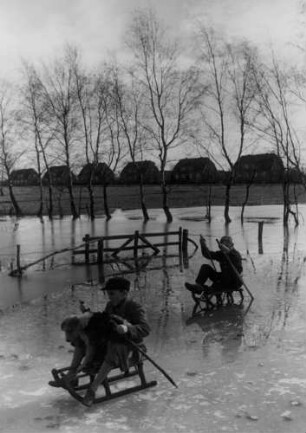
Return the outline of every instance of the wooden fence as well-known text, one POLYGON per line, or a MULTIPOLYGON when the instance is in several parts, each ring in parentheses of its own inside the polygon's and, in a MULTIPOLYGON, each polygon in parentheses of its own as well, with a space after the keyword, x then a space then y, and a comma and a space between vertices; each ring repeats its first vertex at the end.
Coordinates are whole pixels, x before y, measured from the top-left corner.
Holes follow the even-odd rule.
POLYGON ((165 250, 172 246, 178 249, 176 255, 186 268, 188 265, 188 243, 193 243, 196 251, 198 247, 195 242, 188 237, 188 230, 180 228, 176 231, 172 231, 159 233, 140 233, 136 230, 133 234, 125 235, 117 235, 109 236, 91 237, 87 234, 83 239, 83 243, 76 247, 68 248, 53 252, 28 264, 21 266, 20 261, 20 245, 17 246, 17 267, 14 269, 12 265, 9 275, 14 276, 21 276, 26 269, 39 263, 44 262, 58 254, 72 252, 72 264, 77 264, 76 260, 76 256, 83 256, 83 260, 77 262, 89 265, 95 263, 99 264, 103 274, 104 263, 122 262, 129 268, 128 261, 132 259, 135 261, 135 267, 130 266, 130 269, 139 269, 138 259, 144 259, 144 254, 140 255, 140 251, 147 249, 151 250, 151 254, 147 254, 146 259, 148 260, 160 253, 162 246, 165 250), (133 251, 132 258, 119 257, 119 254, 125 251, 133 251), (148 240, 155 237, 156 242, 148 240), (108 253, 111 253, 109 257, 108 253))
POLYGON ((110 254, 113 258, 117 258, 121 252, 131 251, 135 260, 139 257, 140 251, 151 250, 152 254, 155 255, 159 254, 161 247, 167 248, 171 246, 177 247, 177 254, 180 255, 182 254, 188 256, 188 242, 191 241, 188 237, 188 230, 180 228, 176 231, 172 231, 159 233, 140 233, 136 231, 132 234, 117 235, 96 237, 91 237, 87 234, 83 239, 84 244, 84 248, 73 250, 73 258, 76 256, 84 256, 84 261, 86 264, 93 263, 104 264, 106 252, 110 254), (155 238, 156 242, 148 239, 155 238))

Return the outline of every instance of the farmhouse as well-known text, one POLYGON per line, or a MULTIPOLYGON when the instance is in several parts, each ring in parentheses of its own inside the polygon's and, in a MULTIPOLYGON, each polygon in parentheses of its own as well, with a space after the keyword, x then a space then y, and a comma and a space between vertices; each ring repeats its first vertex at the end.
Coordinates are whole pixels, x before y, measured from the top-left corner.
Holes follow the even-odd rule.
POLYGON ((160 178, 159 171, 155 164, 151 161, 144 160, 146 161, 131 162, 126 165, 123 169, 120 175, 120 183, 125 184, 139 184, 142 175, 142 182, 145 184, 155 184, 159 182, 160 178))
MULTIPOLYGON (((49 168, 49 172, 51 177, 51 181, 52 185, 67 185, 69 181, 69 170, 67 166, 65 165, 61 165, 63 166, 54 166, 49 168)), ((48 185, 49 181, 48 173, 46 172, 43 177, 43 183, 48 185)), ((73 183, 75 183, 76 179, 75 175, 71 172, 73 183)))
POLYGON ((272 153, 263 153, 265 154, 247 155, 243 156, 239 159, 235 165, 236 177, 236 182, 241 183, 249 182, 252 178, 253 174, 255 174, 254 178, 254 182, 259 183, 278 183, 282 181, 283 176, 284 172, 284 168, 283 163, 280 157, 272 153))
POLYGON ((29 169, 25 169, 13 170, 11 173, 11 181, 14 186, 39 185, 39 175, 34 169, 30 168, 29 169))
POLYGON ((115 175, 114 175, 113 171, 109 168, 107 164, 103 163, 99 163, 95 166, 91 163, 87 163, 81 170, 76 181, 80 184, 85 185, 89 183, 90 177, 92 173, 92 184, 96 185, 109 184, 114 182, 115 175))
POLYGON ((171 183, 211 183, 216 181, 218 176, 217 170, 213 162, 208 158, 200 157, 202 158, 189 158, 183 159, 178 162, 173 169, 171 179, 171 183))

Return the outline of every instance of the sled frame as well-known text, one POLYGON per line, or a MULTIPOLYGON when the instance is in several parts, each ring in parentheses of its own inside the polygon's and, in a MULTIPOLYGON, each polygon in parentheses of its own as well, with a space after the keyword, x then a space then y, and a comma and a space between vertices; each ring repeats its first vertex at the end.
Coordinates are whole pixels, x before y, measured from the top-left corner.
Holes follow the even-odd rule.
MULTIPOLYGON (((129 371, 117 374, 110 374, 104 381, 99 388, 104 387, 104 395, 95 397, 93 404, 96 404, 146 389, 157 385, 157 381, 147 381, 144 373, 143 364, 143 360, 130 367, 129 371), (140 379, 140 384, 131 386, 121 390, 115 391, 111 389, 111 385, 115 383, 136 376, 140 379)), ((51 372, 54 380, 58 387, 65 389, 72 397, 84 405, 84 397, 87 390, 94 379, 95 374, 91 373, 80 373, 74 377, 72 381, 69 381, 65 375, 72 369, 68 367, 57 369, 52 369, 51 372)))
POLYGON ((243 303, 244 299, 243 288, 241 287, 233 289, 214 287, 213 285, 209 288, 205 288, 201 293, 191 292, 192 297, 195 303, 193 308, 192 315, 195 315, 200 313, 209 311, 217 307, 217 308, 223 306, 225 301, 227 301, 227 304, 234 304, 234 292, 239 293, 240 297, 240 301, 239 306, 243 303))

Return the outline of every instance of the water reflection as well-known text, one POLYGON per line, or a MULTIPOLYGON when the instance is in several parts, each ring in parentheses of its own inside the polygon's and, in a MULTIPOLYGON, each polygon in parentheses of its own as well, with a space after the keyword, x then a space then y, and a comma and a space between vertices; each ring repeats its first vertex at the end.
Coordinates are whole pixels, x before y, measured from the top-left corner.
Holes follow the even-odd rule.
POLYGON ((201 330, 203 334, 202 343, 202 349, 203 357, 206 358, 214 355, 214 351, 217 350, 221 355, 216 357, 226 363, 235 361, 237 359, 242 344, 242 340, 244 333, 244 321, 245 315, 243 305, 227 305, 219 309, 215 310, 208 315, 194 316, 187 320, 186 325, 188 326, 196 324, 201 330))
MULTIPOLYGON (((249 259, 252 266, 251 272, 259 271, 259 253, 258 226, 259 219, 269 225, 269 229, 263 231, 263 258, 284 251, 282 270, 283 274, 289 274, 286 269, 291 261, 293 250, 299 253, 305 249, 306 241, 306 234, 301 226, 293 229, 284 228, 279 218, 275 216, 279 214, 281 207, 253 207, 247 210, 253 216, 246 216, 243 226, 241 225, 239 209, 232 209, 233 220, 230 225, 220 225, 222 209, 213 209, 214 218, 210 224, 199 217, 203 212, 203 208, 175 209, 173 213, 174 219, 172 223, 165 222, 159 210, 152 210, 152 218, 146 223, 136 218, 137 211, 124 212, 120 210, 115 211, 112 219, 108 221, 104 218, 72 220, 68 218, 50 220, 46 217, 41 221, 36 218, 28 218, 19 220, 17 226, 9 219, 0 222, 11 229, 2 232, 1 257, 6 256, 7 260, 1 259, 2 264, 11 262, 16 255, 15 244, 21 244, 21 258, 22 264, 30 263, 53 251, 76 246, 82 243, 82 239, 87 233, 91 236, 109 236, 115 234, 133 233, 136 229, 143 233, 150 232, 164 232, 164 241, 169 239, 168 232, 180 229, 183 220, 183 228, 189 231, 189 236, 194 242, 198 242, 198 237, 201 232, 207 239, 210 248, 216 249, 215 239, 223 235, 224 230, 235 239, 235 244, 245 258, 249 259), (290 238, 295 240, 290 244, 290 238)), ((162 267, 179 266, 181 272, 186 272, 186 268, 190 266, 194 273, 203 259, 199 251, 190 250, 194 254, 187 264, 178 256, 178 264, 174 262, 171 258, 164 263, 158 264, 158 260, 143 252, 136 262, 123 259, 105 269, 94 267, 75 267, 69 269, 72 259, 70 253, 62 253, 45 260, 43 264, 27 271, 20 281, 10 281, 5 275, 8 271, 8 266, 2 266, 2 283, 0 280, 0 302, 4 295, 4 288, 8 283, 11 293, 17 293, 16 300, 24 300, 22 291, 39 293, 39 288, 34 286, 39 283, 44 290, 52 290, 52 285, 60 284, 60 279, 54 277, 55 273, 40 278, 34 274, 38 271, 62 268, 60 272, 62 285, 84 281, 98 281, 102 284, 106 276, 118 272, 130 273, 149 272, 160 267, 162 273, 162 267)), ((165 255, 178 254, 174 246, 173 249, 165 248, 163 252, 165 255)), ((301 207, 300 211, 305 213, 305 208, 301 207)), ((288 280, 282 283, 288 285, 288 280)), ((109 241, 105 240, 107 246, 109 241)))

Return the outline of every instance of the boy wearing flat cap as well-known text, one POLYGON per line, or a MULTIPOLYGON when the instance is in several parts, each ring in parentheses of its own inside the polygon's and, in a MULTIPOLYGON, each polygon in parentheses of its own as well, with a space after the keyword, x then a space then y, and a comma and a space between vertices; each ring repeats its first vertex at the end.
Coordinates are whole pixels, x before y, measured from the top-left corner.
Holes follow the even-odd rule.
POLYGON ((143 338, 149 335, 150 331, 150 327, 146 319, 144 310, 140 304, 128 298, 128 294, 130 287, 130 282, 124 278, 120 277, 113 277, 108 280, 105 286, 102 290, 106 291, 109 300, 104 311, 110 315, 115 323, 114 330, 123 339, 108 340, 104 360, 94 380, 88 389, 84 398, 84 404, 90 406, 93 404, 98 386, 104 381, 110 371, 114 368, 119 368, 123 371, 128 371, 128 360, 132 350, 126 338, 137 344, 144 350, 143 338))
POLYGON ((205 287, 205 283, 209 280, 213 283, 215 288, 223 288, 225 287, 235 289, 239 288, 242 284, 237 274, 239 274, 243 271, 242 264, 242 259, 240 254, 234 247, 233 239, 229 236, 223 236, 220 240, 219 244, 220 250, 216 251, 210 251, 207 246, 204 238, 200 235, 200 243, 202 255, 206 258, 211 260, 215 260, 219 262, 221 272, 216 271, 212 266, 205 264, 202 265, 195 281, 196 284, 185 283, 185 286, 190 292, 201 293, 205 287), (232 269, 231 263, 236 270, 237 273, 232 269))

